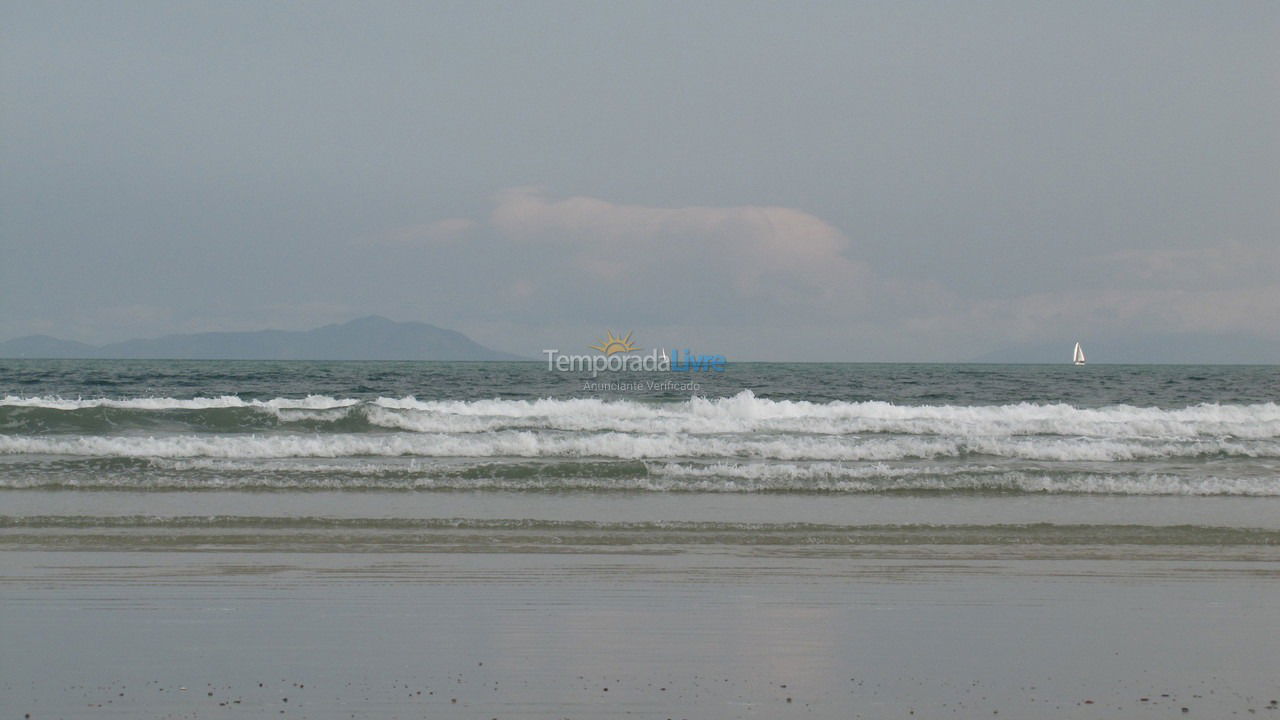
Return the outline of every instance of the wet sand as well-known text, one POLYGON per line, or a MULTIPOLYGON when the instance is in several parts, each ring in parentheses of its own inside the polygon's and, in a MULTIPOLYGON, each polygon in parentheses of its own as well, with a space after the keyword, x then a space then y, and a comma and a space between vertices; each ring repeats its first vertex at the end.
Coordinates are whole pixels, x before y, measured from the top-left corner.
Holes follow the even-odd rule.
POLYGON ((130 550, 12 548, 0 553, 0 705, 4 717, 584 718, 989 717, 1039 718, 1280 716, 1275 629, 1280 626, 1280 560, 1274 547, 1071 547, 1027 545, 799 546, 700 544, 557 549, 549 543, 488 549, 471 543, 454 552, 358 552, 238 552, 207 548, 130 550))

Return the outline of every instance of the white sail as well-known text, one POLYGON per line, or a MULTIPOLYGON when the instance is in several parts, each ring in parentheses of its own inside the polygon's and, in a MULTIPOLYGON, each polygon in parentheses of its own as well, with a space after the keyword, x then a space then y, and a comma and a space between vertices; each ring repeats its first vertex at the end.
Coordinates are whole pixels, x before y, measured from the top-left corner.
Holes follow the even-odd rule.
POLYGON ((1077 365, 1083 365, 1086 361, 1085 355, 1079 342, 1076 342, 1073 354, 1073 362, 1077 365))

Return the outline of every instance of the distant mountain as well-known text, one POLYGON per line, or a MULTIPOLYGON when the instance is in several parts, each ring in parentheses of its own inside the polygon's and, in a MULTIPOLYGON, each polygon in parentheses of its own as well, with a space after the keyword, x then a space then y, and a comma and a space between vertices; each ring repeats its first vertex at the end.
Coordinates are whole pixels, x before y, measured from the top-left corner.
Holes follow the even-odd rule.
MULTIPOLYGON (((1244 335, 1187 333, 1176 334, 1088 338, 1078 338, 1090 363, 1127 364, 1280 364, 1280 341, 1244 335)), ((1073 346, 1077 338, 1072 337, 1050 344, 1037 344, 1009 347, 973 358, 972 363, 1070 363, 1073 346)))
POLYGON ((83 343, 58 339, 45 335, 29 335, 0 343, 0 357, 21 358, 74 358, 95 357, 100 348, 83 343))
POLYGON ((220 332, 170 335, 151 339, 137 339, 100 346, 95 346, 38 335, 24 337, 0 343, 0 357, 25 358, 210 359, 341 360, 417 360, 466 361, 521 360, 525 358, 489 349, 457 332, 418 322, 395 322, 379 316, 370 316, 345 323, 329 325, 307 331, 266 330, 253 332, 220 332))

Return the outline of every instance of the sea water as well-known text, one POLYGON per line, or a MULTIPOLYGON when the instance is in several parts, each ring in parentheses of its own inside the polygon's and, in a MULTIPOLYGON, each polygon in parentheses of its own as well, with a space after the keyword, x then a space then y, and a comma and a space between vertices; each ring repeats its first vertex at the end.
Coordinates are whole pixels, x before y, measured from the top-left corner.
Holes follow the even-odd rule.
POLYGON ((1147 539, 1272 530, 1280 486, 1280 369, 1270 366, 1045 366, 862 364, 732 364, 723 372, 678 374, 695 392, 671 391, 673 373, 570 374, 550 371, 541 363, 369 363, 371 362, 0 361, 0 509, 9 542, 65 527, 115 527, 103 540, 122 542, 142 530, 275 528, 273 537, 303 522, 313 543, 358 527, 419 532, 418 541, 452 532, 498 544, 512 531, 565 541, 574 527, 616 543, 715 538, 719 542, 878 542, 886 524, 899 526, 895 542, 938 541, 937 526, 965 527, 963 532, 1018 537, 1055 525, 1055 532, 1129 541, 1135 524, 1150 528, 1147 539))
POLYGON ((1066 366, 735 364, 725 372, 681 376, 698 392, 674 392, 667 373, 624 373, 612 385, 526 363, 315 363, 104 361, 0 361, 0 489, 261 490, 376 489, 613 492, 829 493, 834 494, 903 492, 1244 496, 1280 496, 1280 368, 1208 366, 1066 366))

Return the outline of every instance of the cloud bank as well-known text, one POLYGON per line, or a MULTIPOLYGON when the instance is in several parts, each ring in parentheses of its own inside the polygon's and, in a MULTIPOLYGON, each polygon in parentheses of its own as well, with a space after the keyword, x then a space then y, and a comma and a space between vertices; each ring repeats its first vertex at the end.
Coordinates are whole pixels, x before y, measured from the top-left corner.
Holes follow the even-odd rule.
POLYGON ((857 244, 836 226, 802 209, 778 206, 653 207, 584 196, 558 197, 538 187, 518 187, 498 193, 487 217, 446 219, 387 233, 384 239, 421 255, 439 285, 433 304, 450 306, 488 342, 517 341, 526 355, 555 340, 571 343, 607 328, 636 329, 667 342, 689 342, 690 335, 717 342, 739 356, 766 359, 962 359, 996 347, 1080 337, 1117 337, 1137 333, 1256 333, 1258 315, 1280 316, 1280 251, 1230 243, 1210 247, 1113 251, 1084 259, 1078 291, 1032 291, 970 299, 940 283, 893 276, 861 258, 857 244), (447 276, 466 277, 466 283, 450 282, 447 276))

